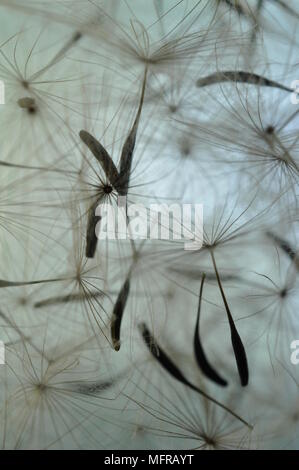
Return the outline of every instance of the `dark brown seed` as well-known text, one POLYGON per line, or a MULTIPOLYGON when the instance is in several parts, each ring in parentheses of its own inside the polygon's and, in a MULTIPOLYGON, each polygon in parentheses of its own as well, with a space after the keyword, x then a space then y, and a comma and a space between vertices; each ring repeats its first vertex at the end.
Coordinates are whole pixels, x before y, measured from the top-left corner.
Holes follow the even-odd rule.
POLYGON ((114 186, 118 180, 119 176, 118 171, 112 159, 108 153, 102 145, 90 134, 87 131, 81 130, 79 134, 81 139, 86 145, 93 154, 101 166, 104 172, 110 183, 114 186))
POLYGON ((78 387, 74 387, 74 391, 81 394, 88 395, 94 395, 99 394, 104 391, 109 389, 110 388, 114 385, 114 381, 108 381, 104 382, 100 382, 96 383, 79 385, 78 387))
POLYGON ((233 321, 232 317, 230 315, 229 320, 231 332, 231 339, 234 352, 236 360, 238 370, 242 386, 247 386, 249 379, 249 375, 247 359, 245 349, 241 339, 233 321))
POLYGON ((86 235, 86 251, 85 253, 87 258, 94 258, 98 240, 96 232, 96 227, 98 222, 101 220, 101 216, 97 216, 95 213, 96 208, 99 202, 98 200, 95 205, 94 203, 90 208, 88 212, 88 217, 86 235))
POLYGON ((59 305, 64 303, 73 302, 81 302, 85 300, 85 299, 89 300, 90 299, 95 299, 99 297, 104 297, 105 293, 101 291, 96 291, 92 292, 87 293, 89 294, 81 293, 71 294, 63 296, 58 296, 45 299, 34 303, 33 307, 36 308, 41 308, 53 305, 59 305))
POLYGON ((272 87, 284 90, 293 93, 294 90, 279 83, 268 79, 259 75, 253 73, 240 71, 223 71, 214 73, 206 77, 199 79, 196 83, 197 87, 203 87, 215 84, 226 82, 237 82, 251 84, 261 86, 272 87))
POLYGON ((206 393, 201 389, 195 386, 186 379, 182 373, 161 348, 157 343, 144 323, 139 325, 139 328, 143 337, 144 341, 151 353, 163 368, 174 378, 183 384, 195 391, 199 394, 220 407, 245 424, 249 427, 251 427, 246 421, 230 409, 223 404, 212 397, 206 393))
POLYGON ((119 194, 123 195, 123 196, 127 195, 130 177, 134 150, 136 141, 136 137, 139 123, 144 100, 147 72, 147 67, 145 70, 142 88, 140 100, 138 110, 135 118, 134 123, 124 144, 122 150, 120 162, 120 168, 119 175, 118 188, 119 194))
POLYGON ((119 179, 117 185, 118 191, 120 195, 125 196, 127 195, 128 191, 129 184, 134 150, 135 146, 137 130, 137 124, 134 123, 134 125, 129 135, 126 140, 122 149, 121 159, 120 164, 120 172, 119 179))
POLYGON ((128 277, 122 287, 117 298, 113 311, 112 319, 111 324, 111 335, 113 346, 116 351, 119 351, 120 347, 120 334, 121 326, 123 315, 129 294, 130 288, 130 278, 128 277))
POLYGON ((195 329, 194 340, 194 351, 196 360, 199 367, 205 376, 211 380, 219 385, 223 386, 227 386, 227 382, 222 378, 210 364, 207 359, 201 343, 200 336, 200 327, 199 329, 200 321, 200 316, 202 296, 205 277, 203 273, 200 289, 198 309, 197 318, 195 329))
POLYGON ((210 251, 215 272, 217 279, 218 284, 224 304, 228 319, 231 333, 231 340, 236 362, 241 383, 242 386, 246 386, 248 384, 249 376, 248 365, 246 353, 241 339, 237 330, 225 296, 221 281, 216 264, 215 257, 213 251, 210 251))

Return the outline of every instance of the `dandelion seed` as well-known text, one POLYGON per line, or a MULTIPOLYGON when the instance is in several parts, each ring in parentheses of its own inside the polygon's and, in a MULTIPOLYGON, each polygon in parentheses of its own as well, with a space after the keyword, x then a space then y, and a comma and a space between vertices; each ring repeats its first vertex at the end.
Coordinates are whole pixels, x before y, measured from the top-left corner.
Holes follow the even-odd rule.
POLYGON ((195 329, 194 340, 194 351, 196 360, 198 365, 201 370, 209 379, 222 386, 226 386, 227 383, 217 372, 210 364, 207 359, 201 343, 199 331, 200 312, 201 308, 202 296, 205 277, 203 273, 200 289, 198 309, 197 318, 195 329))
POLYGON ((280 247, 282 251, 286 253, 289 257, 295 264, 297 269, 299 270, 299 263, 298 252, 285 240, 281 238, 273 233, 269 232, 267 232, 267 236, 269 237, 280 247))
POLYGON ((87 230, 86 235, 86 253, 85 253, 87 258, 92 258, 94 257, 97 245, 98 237, 97 239, 96 229, 97 223, 101 220, 101 216, 96 216, 95 214, 95 210, 99 202, 98 200, 97 203, 90 208, 88 212, 87 230))
POLYGON ((79 134, 81 139, 87 146, 100 164, 105 174, 112 186, 116 185, 119 178, 119 174, 117 169, 114 164, 112 159, 108 153, 100 143, 90 134, 87 131, 81 130, 79 134))
POLYGON ((210 252, 217 279, 218 284, 224 304, 228 319, 231 333, 231 339, 235 357, 240 378, 242 387, 248 385, 249 376, 247 359, 245 349, 239 334, 237 330, 226 299, 216 264, 215 257, 212 249, 210 252))
POLYGON ((268 79, 265 77, 258 75, 254 73, 241 71, 220 71, 212 74, 206 77, 201 78, 197 80, 196 85, 198 87, 204 87, 225 82, 236 82, 268 87, 276 88, 293 93, 294 90, 279 83, 268 79))
POLYGON ((113 346, 116 351, 119 351, 120 347, 120 338, 121 326, 123 315, 126 305, 130 290, 130 276, 128 276, 120 291, 118 296, 114 307, 113 312, 111 323, 111 335, 113 346))
POLYGON ((100 143, 92 136, 87 132, 83 130, 79 134, 82 141, 87 145, 100 164, 109 182, 117 189, 119 194, 123 196, 127 195, 131 171, 132 162, 136 139, 137 132, 143 105, 147 75, 147 67, 145 67, 144 77, 139 105, 133 125, 123 146, 120 159, 120 166, 119 173, 112 159, 108 153, 100 143))
POLYGON ((63 296, 52 297, 44 300, 40 301, 34 303, 34 308, 41 308, 50 306, 54 305, 58 305, 71 302, 81 302, 85 300, 86 300, 86 296, 89 299, 96 299, 99 297, 104 297, 105 293, 101 291, 95 291, 93 292, 91 291, 87 294, 80 293, 74 294, 70 294, 63 296))
POLYGON ((104 391, 110 388, 114 385, 114 381, 105 381, 107 382, 102 382, 91 384, 87 384, 79 385, 77 388, 75 385, 74 390, 81 394, 85 395, 94 395, 99 394, 104 391))
POLYGON ((168 357, 156 342, 147 328, 145 324, 140 324, 139 328, 143 337, 144 341, 151 353, 164 369, 172 376, 177 380, 188 387, 195 391, 215 404, 219 406, 246 425, 250 427, 250 426, 246 421, 224 405, 216 400, 205 392, 188 381, 177 367, 168 357))
POLYGON ((120 161, 119 181, 118 182, 119 192, 122 196, 126 196, 128 192, 129 183, 130 179, 134 148, 135 148, 136 137, 139 123, 144 100, 145 89, 146 85, 147 73, 147 66, 145 69, 141 95, 140 101, 136 117, 135 118, 133 126, 123 146, 120 161))
MULTIPOLYGON (((146 84, 147 70, 146 66, 142 87, 141 96, 137 113, 133 126, 122 148, 120 160, 120 168, 119 173, 115 166, 111 157, 101 144, 92 136, 87 132, 82 130, 79 135, 81 139, 89 148, 100 164, 108 180, 109 184, 103 187, 103 193, 108 194, 113 191, 113 186, 121 196, 126 196, 128 192, 134 148, 135 148, 136 137, 140 118, 144 100, 144 96, 146 84)), ((95 208, 101 202, 101 197, 95 204, 91 206, 88 212, 87 233, 86 240, 86 257, 90 258, 94 257, 97 245, 97 236, 95 232, 96 225, 100 221, 101 217, 95 215, 95 208)))
MULTIPOLYGON (((198 268, 197 266, 195 267, 189 266, 185 266, 179 265, 181 266, 170 266, 169 270, 178 274, 186 277, 193 280, 198 280, 199 277, 204 275, 206 281, 217 281, 217 278, 214 272, 207 272, 207 268, 203 273, 203 270, 198 268)), ((237 281, 241 280, 239 276, 234 274, 222 274, 221 277, 222 282, 237 281)))

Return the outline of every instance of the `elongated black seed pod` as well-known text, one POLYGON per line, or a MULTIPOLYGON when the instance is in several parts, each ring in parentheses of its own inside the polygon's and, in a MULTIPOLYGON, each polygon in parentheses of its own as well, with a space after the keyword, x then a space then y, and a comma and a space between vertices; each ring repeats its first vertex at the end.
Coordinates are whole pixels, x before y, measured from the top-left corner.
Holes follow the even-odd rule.
POLYGON ((227 381, 223 379, 211 365, 207 359, 201 343, 200 336, 200 330, 199 326, 200 322, 200 317, 201 305, 203 289, 205 278, 205 274, 203 274, 200 289, 198 310, 194 336, 194 351, 196 360, 199 367, 205 376, 211 380, 219 385, 223 386, 227 386, 227 381))
POLYGON ((119 178, 118 171, 112 159, 108 153, 102 145, 90 134, 87 131, 81 130, 79 134, 81 139, 86 145, 95 157, 101 166, 106 176, 111 184, 115 185, 119 178))
POLYGON ((218 284, 224 304, 229 322, 230 329, 231 333, 231 340, 236 362, 241 383, 242 386, 247 386, 249 379, 249 375, 247 358, 244 346, 235 325, 229 306, 227 302, 218 271, 213 251, 210 251, 215 272, 217 279, 218 284))
POLYGON ((144 323, 143 323, 138 326, 143 337, 144 341, 151 353, 163 368, 174 378, 180 382, 198 393, 210 401, 219 406, 226 411, 236 418, 249 427, 251 427, 251 425, 233 411, 220 402, 215 399, 209 395, 201 389, 195 386, 187 380, 179 369, 171 360, 161 348, 157 343, 144 323))
POLYGON ((98 240, 96 232, 96 227, 97 223, 101 220, 101 216, 97 216, 95 213, 96 207, 98 205, 99 201, 97 201, 97 203, 92 205, 89 210, 88 213, 88 217, 86 235, 86 251, 85 253, 87 258, 94 258, 98 240))
POLYGON ((58 305, 70 302, 81 302, 85 300, 95 299, 99 297, 104 297, 105 293, 102 291, 92 291, 87 294, 85 293, 80 293, 70 294, 63 296, 57 296, 44 299, 40 301, 35 302, 33 305, 34 308, 41 308, 54 305, 58 305))
POLYGON ((279 83, 268 79, 267 78, 253 73, 241 71, 220 71, 199 79, 198 79, 196 83, 197 87, 204 87, 215 84, 226 82, 235 82, 244 83, 261 86, 271 87, 281 89, 293 93, 294 90, 279 83))
POLYGON ((133 125, 125 142, 123 146, 121 156, 120 163, 119 180, 117 185, 119 193, 124 196, 127 194, 128 190, 131 171, 133 156, 135 145, 137 132, 139 123, 144 100, 145 88, 146 84, 147 72, 147 67, 145 70, 142 88, 140 100, 139 105, 135 119, 133 125))
POLYGON ((129 294, 130 290, 130 277, 128 276, 120 291, 115 304, 113 311, 111 326, 111 335, 113 346, 116 351, 119 351, 120 347, 120 334, 121 326, 123 315, 129 294))

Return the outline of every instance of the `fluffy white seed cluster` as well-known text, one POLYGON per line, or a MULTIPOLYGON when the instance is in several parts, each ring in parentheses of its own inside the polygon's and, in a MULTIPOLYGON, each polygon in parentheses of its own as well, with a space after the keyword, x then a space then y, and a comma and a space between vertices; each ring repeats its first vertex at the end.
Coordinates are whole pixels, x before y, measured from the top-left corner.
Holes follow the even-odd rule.
POLYGON ((299 367, 298 271, 299 87, 299 13, 297 0, 58 0, 0 0, 0 179, 0 292, 0 441, 3 449, 298 449, 299 427, 298 399, 299 367), (104 213, 108 207, 120 212, 129 231, 112 237, 104 213), (151 237, 145 229, 155 206, 156 237, 151 237), (203 226, 197 224, 192 208, 203 204, 203 226), (186 232, 200 243, 186 250, 186 232))

